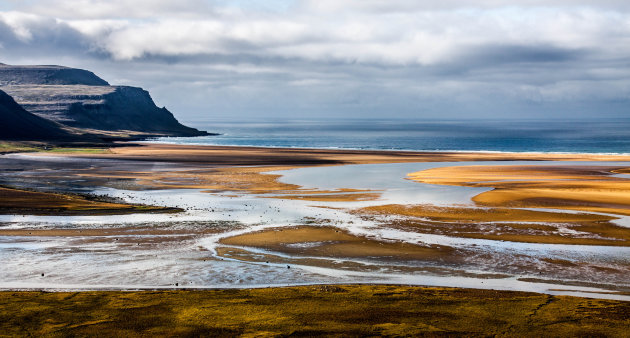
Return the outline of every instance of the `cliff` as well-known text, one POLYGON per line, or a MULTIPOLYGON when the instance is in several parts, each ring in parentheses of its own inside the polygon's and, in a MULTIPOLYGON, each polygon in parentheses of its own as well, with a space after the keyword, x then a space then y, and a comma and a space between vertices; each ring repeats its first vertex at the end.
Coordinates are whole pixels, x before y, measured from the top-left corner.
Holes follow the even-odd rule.
POLYGON ((7 140, 47 140, 70 141, 78 139, 80 137, 69 133, 61 128, 58 124, 39 117, 26 111, 7 94, 0 90, 0 139, 7 140))
POLYGON ((207 135, 209 133, 181 125, 169 110, 157 107, 148 92, 140 88, 123 86, 111 86, 104 80, 89 71, 58 66, 9 66, 0 64, 0 89, 10 95, 26 110, 38 116, 70 127, 88 129, 93 133, 104 132, 132 132, 134 137, 151 136, 194 136, 207 135))

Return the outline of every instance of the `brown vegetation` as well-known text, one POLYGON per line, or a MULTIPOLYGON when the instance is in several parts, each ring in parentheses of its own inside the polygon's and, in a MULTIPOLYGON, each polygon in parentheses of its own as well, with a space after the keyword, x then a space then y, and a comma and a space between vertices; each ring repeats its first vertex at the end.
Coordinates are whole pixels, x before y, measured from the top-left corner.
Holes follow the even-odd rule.
POLYGON ((487 290, 365 285, 343 286, 324 285, 282 288, 191 291, 95 292, 64 292, 54 293, 32 292, 0 292, 0 336, 7 336, 250 336, 306 336, 329 335, 364 336, 502 336, 538 337, 545 336, 590 336, 627 337, 630 320, 630 302, 600 300, 519 292, 487 290))
POLYGON ((39 192, 0 187, 0 214, 21 214, 44 215, 52 214, 59 215, 95 215, 122 214, 144 212, 176 212, 180 209, 152 206, 136 205, 128 204, 105 202, 89 200, 82 196, 65 194, 39 192))

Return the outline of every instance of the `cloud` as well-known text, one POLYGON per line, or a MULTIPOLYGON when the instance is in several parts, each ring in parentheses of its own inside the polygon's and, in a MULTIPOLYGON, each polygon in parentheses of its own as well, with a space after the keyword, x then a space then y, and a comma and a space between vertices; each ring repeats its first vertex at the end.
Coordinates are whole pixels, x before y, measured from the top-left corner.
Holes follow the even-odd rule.
POLYGON ((308 0, 287 2, 269 1, 263 6, 252 1, 154 0, 125 1, 121 0, 54 0, 50 1, 9 1, 10 11, 0 12, 0 51, 6 61, 60 63, 102 71, 107 79, 154 88, 166 102, 192 112, 209 99, 227 111, 264 111, 299 109, 306 111, 339 110, 358 112, 397 109, 402 114, 446 110, 470 111, 476 105, 486 110, 489 100, 502 101, 506 106, 574 100, 598 102, 630 100, 630 7, 626 1, 604 0, 598 2, 582 0, 512 1, 508 7, 498 0, 467 1, 447 0, 437 2, 363 0, 359 1, 308 0), (239 103, 217 103, 223 98, 232 98, 239 103), (186 89, 173 91, 172 84, 186 89), (181 104, 180 95, 189 98, 181 104))
POLYGON ((477 0, 473 2, 468 0, 417 1, 415 0, 347 0, 343 1, 331 0, 307 0, 301 3, 306 8, 311 11, 328 12, 326 13, 339 12, 352 12, 375 13, 379 14, 396 12, 401 13, 406 13, 424 11, 449 11, 467 9, 479 9, 484 10, 511 7, 524 9, 533 8, 557 8, 561 9, 572 8, 592 8, 608 10, 630 10, 630 3, 624 0, 602 0, 598 1, 588 0, 514 0, 507 2, 503 0, 477 0))

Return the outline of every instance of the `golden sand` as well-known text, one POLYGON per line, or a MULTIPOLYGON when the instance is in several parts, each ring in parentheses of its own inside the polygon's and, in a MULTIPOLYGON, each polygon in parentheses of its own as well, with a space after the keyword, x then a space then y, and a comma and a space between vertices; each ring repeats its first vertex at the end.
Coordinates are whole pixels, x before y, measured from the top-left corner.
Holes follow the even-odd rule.
POLYGON ((463 166, 461 167, 448 167, 431 169, 409 174, 410 179, 425 183, 479 187, 489 187, 494 189, 475 196, 472 200, 481 206, 533 208, 548 208, 610 213, 622 215, 630 215, 630 179, 612 176, 613 171, 625 170, 621 168, 581 167, 583 168, 555 166, 463 166))
POLYGON ((117 147, 110 149, 111 153, 105 154, 78 154, 73 156, 96 158, 110 158, 189 163, 207 163, 213 165, 296 165, 300 166, 322 164, 358 164, 381 163, 419 162, 449 162, 472 161, 536 160, 579 161, 628 161, 630 156, 624 155, 563 154, 517 153, 416 152, 406 151, 378 151, 323 149, 277 148, 223 146, 205 146, 162 144, 143 144, 138 146, 117 147))
POLYGON ((397 242, 383 242, 353 235, 342 230, 328 227, 321 227, 302 226, 291 228, 277 228, 220 239, 220 244, 264 249, 277 252, 307 256, 330 257, 373 257, 403 259, 431 259, 442 257, 453 250, 449 247, 441 246, 422 246, 397 242))

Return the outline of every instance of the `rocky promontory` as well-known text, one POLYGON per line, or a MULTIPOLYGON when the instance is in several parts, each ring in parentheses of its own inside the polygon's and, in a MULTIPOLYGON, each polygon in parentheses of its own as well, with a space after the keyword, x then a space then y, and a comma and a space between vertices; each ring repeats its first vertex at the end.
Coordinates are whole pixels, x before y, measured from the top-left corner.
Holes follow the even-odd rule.
POLYGON ((128 134, 134 138, 153 136, 192 136, 209 135, 205 132, 180 124, 170 111, 163 107, 157 107, 148 92, 139 87, 113 86, 90 71, 59 66, 13 66, 0 64, 0 89, 7 93, 25 110, 41 118, 69 127, 86 130, 92 133, 108 135, 114 134, 118 137, 128 134))

